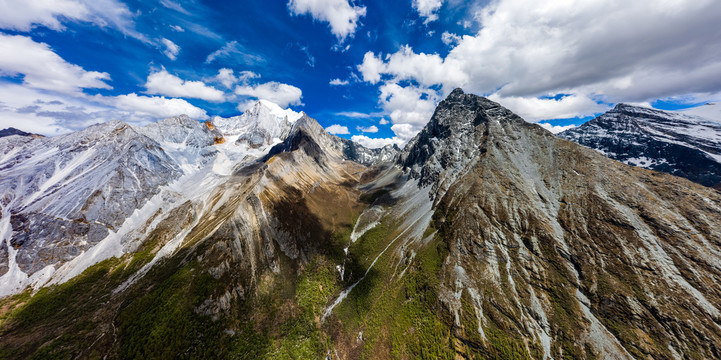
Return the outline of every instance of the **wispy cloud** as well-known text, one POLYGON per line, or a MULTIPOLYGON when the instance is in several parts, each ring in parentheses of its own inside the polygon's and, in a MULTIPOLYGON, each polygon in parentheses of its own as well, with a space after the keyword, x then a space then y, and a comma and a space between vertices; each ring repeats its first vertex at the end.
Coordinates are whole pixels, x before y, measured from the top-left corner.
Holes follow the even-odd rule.
POLYGON ((128 36, 132 37, 147 43, 153 43, 145 35, 138 32, 135 28, 134 15, 125 4, 117 0, 105 0, 101 1, 91 0, 64 0, 42 1, 14 0, 4 0, 0 15, 0 28, 27 32, 38 26, 44 26, 56 31, 66 30, 63 22, 88 22, 103 28, 113 28, 128 36))
POLYGON ((104 72, 88 71, 77 65, 69 63, 54 52, 48 44, 36 42, 29 37, 18 35, 8 35, 0 33, 0 60, 0 75, 7 76, 23 75, 23 84, 30 87, 67 93, 77 93, 82 89, 93 88, 110 89, 112 88, 106 81, 110 81, 110 75, 104 72))
POLYGON ((171 60, 176 60, 177 56, 179 53, 181 49, 179 46, 170 40, 163 38, 162 40, 161 38, 161 43, 165 46, 165 50, 162 52, 171 60))
POLYGON ((315 57, 312 55, 311 54, 307 46, 303 46, 305 47, 301 47, 301 49, 305 54, 307 57, 307 59, 306 64, 310 67, 315 67, 315 57))
MULTIPOLYGON (((378 118, 383 116, 386 112, 371 112, 369 113, 353 111, 343 111, 339 112, 335 112, 333 115, 338 116, 355 119, 365 119, 378 118)), ((381 124, 385 124, 382 121, 386 119, 381 119, 381 124)))
POLYGON ((208 55, 205 60, 205 64, 210 64, 218 60, 225 60, 225 62, 238 63, 246 65, 251 65, 265 62, 264 58, 249 51, 242 45, 235 41, 230 41, 224 45, 224 46, 208 55))
POLYGON ((176 11, 186 15, 191 15, 190 12, 189 12, 178 3, 174 1, 170 0, 161 0, 160 3, 165 7, 176 11))

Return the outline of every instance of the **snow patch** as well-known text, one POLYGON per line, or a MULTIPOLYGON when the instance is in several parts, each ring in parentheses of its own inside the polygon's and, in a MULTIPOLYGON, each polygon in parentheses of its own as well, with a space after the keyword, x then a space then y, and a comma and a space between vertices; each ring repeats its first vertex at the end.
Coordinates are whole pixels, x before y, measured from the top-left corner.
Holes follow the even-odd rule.
POLYGON ((12 246, 10 242, 12 231, 10 220, 10 214, 5 214, 3 208, 3 215, 1 220, 0 218, 0 235, 7 248, 8 254, 8 263, 9 269, 0 279, 0 297, 10 295, 22 291, 28 284, 28 275, 21 271, 16 261, 17 250, 12 246))
POLYGON ((350 236, 351 242, 355 242, 361 237, 368 231, 380 224, 380 220, 385 212, 381 207, 377 206, 372 206, 374 207, 367 208, 359 217, 355 224, 352 232, 350 236))
POLYGON ((231 175, 233 170, 234 164, 226 154, 225 152, 219 152, 213 164, 212 168, 215 173, 222 176, 227 176, 231 175))
MULTIPOLYGON (((72 172, 87 161, 94 154, 95 150, 94 148, 90 148, 74 158, 63 167, 61 169, 57 163, 55 169, 55 171, 52 176, 45 181, 36 192, 26 198, 22 205, 26 206, 31 203, 46 192, 48 189, 57 184, 62 180, 69 176, 72 172)), ((58 149, 54 149, 56 153, 58 149)))

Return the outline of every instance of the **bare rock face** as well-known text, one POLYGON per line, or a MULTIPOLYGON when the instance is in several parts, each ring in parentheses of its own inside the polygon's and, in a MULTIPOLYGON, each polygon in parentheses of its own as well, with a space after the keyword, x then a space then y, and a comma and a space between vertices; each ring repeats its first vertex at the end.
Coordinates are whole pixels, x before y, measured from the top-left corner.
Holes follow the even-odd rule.
POLYGON ((486 143, 493 140, 489 138, 491 129, 497 129, 501 121, 521 125, 526 123, 522 119, 510 111, 491 101, 477 96, 464 94, 461 89, 456 89, 443 101, 439 104, 432 118, 425 128, 414 138, 407 145, 399 157, 397 163, 410 173, 411 177, 419 179, 420 186, 431 184, 442 187, 446 186, 454 181, 456 177, 475 161, 478 156, 488 151, 486 143), (481 124, 483 131, 478 130, 481 124))
MULTIPOLYGON (((29 276, 49 265, 60 264, 69 261, 107 237, 111 231, 116 231, 136 209, 140 208, 163 187, 182 176, 184 164, 208 162, 213 155, 214 135, 210 129, 186 116, 177 116, 140 128, 136 128, 120 122, 110 122, 93 126, 79 132, 52 138, 7 137, 2 139, 0 147, 7 147, 6 155, 0 163, 3 217, 9 218, 10 246, 18 252, 15 258, 20 270, 29 276)), ((7 255, 0 267, 0 275, 7 271, 7 255)))
POLYGON ((186 115, 179 115, 181 116, 172 117, 150 124, 138 129, 138 131, 152 139, 162 143, 174 144, 186 148, 204 148, 215 144, 215 138, 220 134, 209 127, 202 124, 186 115))
POLYGON ((632 165, 673 174, 710 187, 721 185, 721 124, 698 117, 684 114, 657 110, 623 104, 619 104, 613 109, 593 120, 578 127, 562 132, 559 136, 596 150, 613 159, 632 165))
POLYGON ((179 167, 170 159, 157 142, 141 134, 129 125, 117 121, 94 126, 80 132, 53 138, 36 139, 12 150, 13 156, 5 158, 0 183, 2 194, 3 217, 9 217, 12 233, 10 245, 18 250, 17 262, 23 272, 31 274, 49 265, 69 260, 103 239, 110 231, 118 228, 131 213, 157 192, 159 187, 178 177, 181 173, 179 167))
POLYGON ((540 127, 526 123, 496 103, 455 90, 440 106, 426 129, 409 145, 401 159, 412 175, 447 190, 436 201, 436 225, 451 251, 445 262, 445 282, 441 300, 455 317, 457 336, 481 347, 489 341, 488 329, 501 329, 508 334, 520 334, 532 353, 545 357, 575 357, 630 358, 634 357, 677 358, 698 354, 710 358, 721 355, 721 337, 717 331, 721 323, 721 288, 717 280, 721 274, 721 197, 717 192, 682 179, 619 164, 594 151, 557 138, 540 127), (473 146, 459 147, 465 138, 473 146))

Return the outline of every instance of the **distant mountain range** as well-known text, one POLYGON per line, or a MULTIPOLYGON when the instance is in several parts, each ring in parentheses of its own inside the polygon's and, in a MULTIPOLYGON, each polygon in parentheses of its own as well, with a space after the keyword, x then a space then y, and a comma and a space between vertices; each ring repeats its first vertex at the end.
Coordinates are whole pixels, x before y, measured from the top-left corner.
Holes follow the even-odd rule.
POLYGON ((619 104, 615 108, 596 118, 578 127, 563 132, 557 135, 597 150, 613 159, 632 165, 669 173, 683 177, 706 186, 721 188, 721 116, 712 120, 697 115, 712 116, 718 112, 716 105, 707 105, 685 113, 662 111, 623 104, 619 104))
POLYGON ((14 135, 25 136, 42 137, 42 135, 35 134, 29 133, 11 127, 4 129, 0 130, 0 137, 4 137, 14 135))
MULTIPOLYGON (((5 358, 222 358, 235 359, 538 358, 719 358, 721 351, 721 192, 679 177, 624 164, 530 124, 497 103, 456 89, 439 104, 426 127, 403 148, 369 149, 327 133, 313 118, 261 101, 242 116, 200 123, 182 115, 140 128, 114 121, 55 138, 0 137, 0 297, 0 354, 5 358)), ((712 183, 715 175, 684 165, 717 155, 714 125, 696 118, 623 105, 563 136, 633 164, 678 168, 712 183)))

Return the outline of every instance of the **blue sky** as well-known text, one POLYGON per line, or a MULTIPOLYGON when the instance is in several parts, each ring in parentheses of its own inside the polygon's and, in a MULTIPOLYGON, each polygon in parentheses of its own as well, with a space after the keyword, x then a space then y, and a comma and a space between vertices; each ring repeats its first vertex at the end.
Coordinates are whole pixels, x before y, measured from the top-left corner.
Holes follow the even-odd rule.
POLYGON ((156 1, 114 0, 10 0, 0 4, 0 125, 51 135, 80 129, 93 123, 115 119, 141 124, 184 112, 200 120, 238 115, 249 103, 261 97, 309 114, 331 131, 370 146, 407 142, 428 120, 436 104, 455 87, 492 98, 530 121, 562 126, 578 124, 622 101, 673 110, 719 100, 721 89, 721 24, 721 6, 712 0, 633 1, 623 4, 602 0, 570 1, 546 3, 530 0, 465 1, 453 0, 356 1, 342 0, 232 1, 165 0, 156 1))

